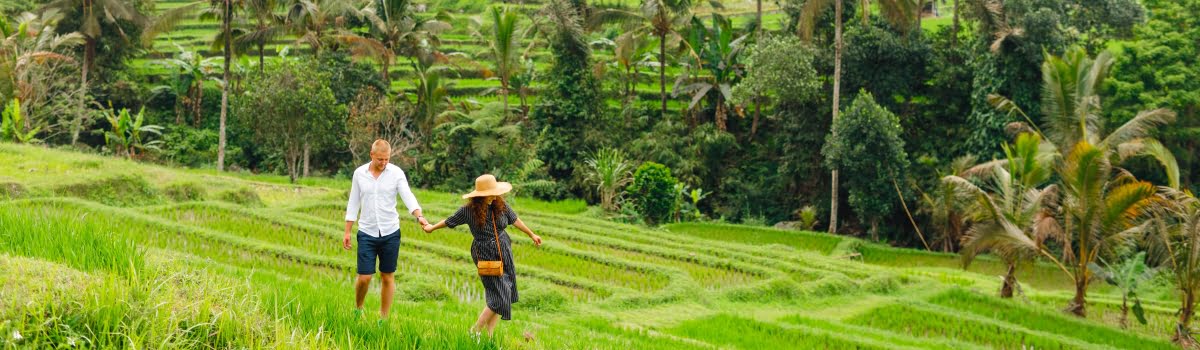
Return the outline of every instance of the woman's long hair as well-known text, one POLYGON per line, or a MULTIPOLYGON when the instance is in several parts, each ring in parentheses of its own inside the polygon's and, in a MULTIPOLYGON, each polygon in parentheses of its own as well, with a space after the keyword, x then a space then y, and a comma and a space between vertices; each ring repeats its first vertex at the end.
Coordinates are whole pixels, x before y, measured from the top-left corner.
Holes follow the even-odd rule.
POLYGON ((489 209, 489 207, 486 203, 488 196, 483 196, 479 197, 473 197, 469 199, 468 206, 472 214, 473 219, 477 225, 487 225, 487 210, 491 209, 493 218, 497 217, 506 211, 506 204, 501 196, 489 196, 494 198, 489 209))

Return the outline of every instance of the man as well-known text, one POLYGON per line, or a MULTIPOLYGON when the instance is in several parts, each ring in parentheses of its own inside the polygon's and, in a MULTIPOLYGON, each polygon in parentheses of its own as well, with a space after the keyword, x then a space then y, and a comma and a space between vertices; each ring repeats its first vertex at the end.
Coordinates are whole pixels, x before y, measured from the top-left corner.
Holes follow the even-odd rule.
POLYGON ((372 277, 375 273, 377 262, 382 282, 380 318, 386 319, 391 306, 394 292, 394 273, 397 267, 398 252, 401 239, 396 197, 400 197, 406 207, 422 226, 429 224, 410 188, 404 171, 389 162, 391 153, 390 143, 380 139, 372 144, 370 154, 371 162, 354 170, 345 217, 346 222, 343 246, 347 251, 351 249, 351 228, 358 221, 357 279, 355 284, 356 300, 356 314, 362 315, 363 304, 372 277))

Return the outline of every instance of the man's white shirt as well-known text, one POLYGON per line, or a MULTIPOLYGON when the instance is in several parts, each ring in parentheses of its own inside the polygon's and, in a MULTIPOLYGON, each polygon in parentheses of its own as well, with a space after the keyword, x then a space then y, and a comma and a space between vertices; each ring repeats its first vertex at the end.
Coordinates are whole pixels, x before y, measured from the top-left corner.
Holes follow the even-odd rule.
POLYGON ((399 216, 397 212, 397 196, 399 196, 410 213, 421 208, 410 188, 404 171, 397 166, 388 163, 377 179, 370 173, 370 163, 359 167, 354 171, 345 218, 346 221, 357 221, 359 230, 373 237, 380 237, 389 235, 399 230, 399 216))

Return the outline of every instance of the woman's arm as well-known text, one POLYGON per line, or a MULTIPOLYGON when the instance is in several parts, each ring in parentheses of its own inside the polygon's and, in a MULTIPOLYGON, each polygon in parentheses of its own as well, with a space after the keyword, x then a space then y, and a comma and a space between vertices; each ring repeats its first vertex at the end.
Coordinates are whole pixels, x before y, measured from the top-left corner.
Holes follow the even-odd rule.
POLYGON ((439 229, 447 227, 446 222, 446 220, 442 220, 434 224, 428 224, 423 227, 423 230, 428 233, 430 233, 438 229, 439 229))
POLYGON ((534 241, 535 245, 540 247, 542 243, 541 237, 535 234, 522 220, 518 218, 513 225, 526 234, 534 241))

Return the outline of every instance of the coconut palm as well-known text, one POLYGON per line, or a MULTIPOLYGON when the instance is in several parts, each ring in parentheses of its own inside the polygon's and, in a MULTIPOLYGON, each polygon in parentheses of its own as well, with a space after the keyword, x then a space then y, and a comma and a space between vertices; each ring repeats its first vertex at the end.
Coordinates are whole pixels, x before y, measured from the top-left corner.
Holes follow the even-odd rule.
MULTIPOLYGON (((934 246, 939 247, 944 252, 953 252, 958 250, 959 244, 967 229, 966 204, 969 199, 961 198, 955 190, 954 186, 946 182, 940 182, 933 192, 921 194, 922 208, 918 211, 929 217, 929 222, 934 228, 936 235, 932 242, 934 246)), ((953 160, 948 173, 939 172, 939 178, 951 175, 961 175, 977 161, 974 156, 964 156, 953 160)))
POLYGON ((494 73, 501 85, 499 90, 505 113, 509 112, 508 101, 508 96, 511 86, 511 79, 513 75, 519 68, 521 48, 521 41, 523 34, 518 28, 518 13, 506 7, 493 6, 488 13, 490 21, 486 35, 477 32, 478 37, 485 38, 489 45, 488 53, 495 66, 494 73))
POLYGON ((171 87, 177 95, 183 98, 177 98, 176 111, 176 124, 182 124, 183 113, 182 106, 186 105, 190 107, 194 126, 199 127, 201 115, 201 106, 203 98, 203 82, 211 76, 212 72, 216 70, 218 58, 214 57, 205 58, 197 52, 188 50, 176 43, 178 52, 174 58, 165 61, 165 65, 174 70, 175 80, 171 87))
POLYGON ((314 57, 318 56, 323 49, 331 46, 336 50, 336 41, 340 35, 346 34, 345 25, 347 16, 358 16, 360 12, 354 6, 356 2, 341 0, 295 0, 286 6, 286 22, 292 31, 297 37, 296 44, 306 44, 312 49, 314 57))
MULTIPOLYGON (((687 27, 692 17, 691 9, 694 3, 690 0, 643 0, 638 12, 611 9, 598 12, 589 18, 588 28, 593 28, 605 23, 616 21, 622 21, 636 24, 629 33, 638 33, 632 35, 649 35, 657 38, 659 42, 658 58, 659 68, 659 77, 662 117, 666 117, 667 109, 667 97, 665 68, 666 64, 668 44, 684 42, 680 31, 687 27)), ((710 1, 710 5, 717 8, 721 7, 720 2, 710 1)))
POLYGON ((278 0, 245 0, 246 15, 254 21, 247 28, 243 29, 235 39, 235 43, 239 45, 239 52, 244 52, 247 46, 252 46, 257 49, 259 65, 259 74, 263 73, 265 66, 265 46, 273 40, 284 35, 287 29, 284 16, 277 11, 282 7, 278 0))
POLYGON ((1047 242, 1054 241, 1069 245, 1054 216, 1058 187, 1054 185, 1042 187, 1052 176, 1051 166, 1045 159, 1038 156, 1041 140, 1037 135, 1027 133, 1019 136, 1015 144, 1004 146, 1007 162, 974 168, 964 173, 981 184, 956 175, 944 176, 943 181, 957 193, 952 196, 968 198, 965 209, 972 224, 963 239, 960 253, 963 259, 964 267, 968 267, 979 254, 989 251, 1000 258, 1008 267, 1000 292, 1001 298, 1011 298, 1017 285, 1016 270, 1021 263, 1039 256, 1045 256, 1058 263, 1046 246, 1047 242))
POLYGON ((1174 113, 1165 109, 1146 110, 1110 132, 1105 129, 1102 107, 1098 93, 1112 65, 1112 57, 1105 51, 1092 60, 1082 48, 1075 47, 1067 50, 1062 57, 1047 54, 1042 67, 1043 81, 1041 127, 1034 124, 1028 115, 1007 98, 993 95, 988 99, 998 110, 1023 117, 1028 123, 1018 122, 1009 127, 1036 133, 1047 139, 1040 152, 1042 157, 1058 159, 1058 171, 1063 190, 1063 225, 1078 248, 1074 253, 1073 270, 1068 274, 1076 283, 1076 293, 1068 309, 1079 316, 1085 316, 1087 286, 1093 275, 1089 265, 1127 239, 1143 207, 1153 204, 1155 196, 1154 186, 1134 178, 1118 165, 1134 157, 1147 156, 1157 161, 1167 174, 1169 188, 1179 188, 1179 168, 1174 156, 1158 141, 1150 136, 1158 127, 1174 121, 1174 113), (1124 200, 1119 203, 1105 203, 1101 199, 1124 200))
POLYGON ((351 33, 344 33, 337 35, 338 39, 349 44, 356 55, 377 57, 381 64, 381 71, 385 84, 390 85, 390 68, 396 55, 403 56, 418 60, 429 60, 428 56, 434 54, 439 43, 438 35, 452 28, 448 22, 449 14, 439 13, 433 18, 423 19, 412 16, 408 1, 382 0, 373 0, 357 14, 367 20, 371 30, 365 35, 358 35, 351 33))
POLYGON ((604 148, 599 150, 585 162, 589 170, 587 181, 595 186, 601 198, 601 207, 606 210, 616 210, 616 199, 621 190, 632 180, 631 167, 624 152, 618 149, 604 148))
POLYGON ((1147 240, 1151 261, 1169 271, 1180 294, 1180 307, 1173 340, 1186 348, 1194 348, 1198 343, 1191 333, 1190 322, 1195 313, 1195 306, 1200 288, 1200 202, 1192 193, 1170 189, 1165 189, 1168 205, 1161 207, 1161 213, 1154 218, 1147 240))

